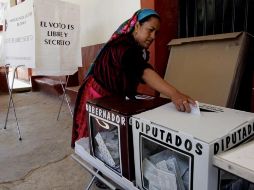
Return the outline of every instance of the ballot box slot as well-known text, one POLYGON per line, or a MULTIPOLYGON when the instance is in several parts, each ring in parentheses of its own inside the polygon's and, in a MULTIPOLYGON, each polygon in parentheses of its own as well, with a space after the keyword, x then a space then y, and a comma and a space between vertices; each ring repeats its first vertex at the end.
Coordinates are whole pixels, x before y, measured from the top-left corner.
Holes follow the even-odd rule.
POLYGON ((208 105, 204 104, 199 106, 201 112, 213 112, 218 113, 223 112, 223 109, 222 108, 211 105, 208 105))

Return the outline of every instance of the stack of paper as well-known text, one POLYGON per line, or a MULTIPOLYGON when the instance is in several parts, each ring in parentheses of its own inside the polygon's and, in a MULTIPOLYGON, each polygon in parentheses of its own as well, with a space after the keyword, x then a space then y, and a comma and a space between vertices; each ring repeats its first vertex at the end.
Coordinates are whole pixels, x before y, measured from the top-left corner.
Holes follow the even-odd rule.
POLYGON ((143 171, 145 179, 148 181, 148 189, 151 190, 151 189, 164 190, 168 189, 168 187, 173 190, 183 190, 188 189, 189 181, 189 176, 185 176, 188 175, 188 164, 185 159, 184 161, 178 156, 173 155, 173 152, 172 152, 168 150, 164 150, 156 154, 144 159, 143 164, 143 171))

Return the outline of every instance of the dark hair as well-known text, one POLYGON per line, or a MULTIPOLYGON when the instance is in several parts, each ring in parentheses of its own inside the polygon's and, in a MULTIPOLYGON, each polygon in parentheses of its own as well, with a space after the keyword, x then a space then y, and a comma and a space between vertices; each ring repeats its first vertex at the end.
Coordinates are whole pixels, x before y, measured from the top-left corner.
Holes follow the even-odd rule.
POLYGON ((141 25, 145 22, 149 20, 150 18, 154 17, 159 19, 160 21, 160 16, 159 16, 155 14, 152 14, 148 16, 143 18, 144 19, 139 20, 139 22, 141 25))

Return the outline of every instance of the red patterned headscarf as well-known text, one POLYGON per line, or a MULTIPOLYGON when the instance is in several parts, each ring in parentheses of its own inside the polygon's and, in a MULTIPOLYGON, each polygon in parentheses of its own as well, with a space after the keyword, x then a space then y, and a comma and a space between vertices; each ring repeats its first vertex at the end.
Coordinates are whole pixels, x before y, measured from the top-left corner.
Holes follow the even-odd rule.
MULTIPOLYGON (((131 33, 134 29, 135 25, 137 22, 142 20, 146 18, 147 17, 154 15, 159 18, 160 18, 158 13, 155 11, 151 9, 141 9, 137 11, 136 11, 132 17, 120 25, 116 31, 114 32, 109 41, 111 41, 118 38, 119 36, 131 33)), ((86 75, 87 76, 93 73, 93 70, 94 64, 91 64, 86 75)), ((106 43, 101 49, 95 58, 93 62, 98 58, 103 50, 106 46, 106 43)))
POLYGON ((133 31, 136 23, 149 16, 156 15, 158 18, 159 16, 159 14, 155 11, 151 9, 141 9, 137 11, 136 11, 132 17, 120 25, 118 29, 114 32, 110 39, 110 41, 119 37, 120 35, 127 34, 133 31))

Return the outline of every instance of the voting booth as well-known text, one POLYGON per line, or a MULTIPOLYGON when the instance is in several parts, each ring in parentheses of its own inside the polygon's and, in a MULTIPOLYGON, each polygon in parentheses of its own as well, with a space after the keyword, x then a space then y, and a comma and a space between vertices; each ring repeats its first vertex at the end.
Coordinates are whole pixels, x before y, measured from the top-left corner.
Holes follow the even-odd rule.
POLYGON ((71 75, 77 71, 79 66, 81 66, 81 56, 80 33, 80 10, 79 5, 58 0, 27 0, 15 6, 14 6, 7 10, 6 17, 4 40, 4 45, 5 63, 13 67, 21 65, 33 69, 33 75, 50 75, 54 76, 71 75))
POLYGON ((200 103, 200 115, 178 112, 172 103, 168 103, 157 108, 134 115, 132 119, 134 153, 136 180, 136 184, 138 188, 147 190, 154 189, 177 189, 194 190, 198 189, 207 190, 211 190, 218 189, 220 183, 219 176, 220 173, 218 168, 213 166, 213 157, 216 155, 231 149, 248 140, 254 136, 254 114, 222 107, 200 103))
MULTIPOLYGON (((4 49, 3 53, 5 66, 9 72, 9 67, 13 67, 13 78, 11 84, 8 83, 8 87, 10 96, 8 109, 4 127, 6 128, 9 112, 10 104, 11 102, 15 110, 15 106, 12 96, 12 92, 14 80, 18 68, 23 67, 32 69, 32 75, 49 75, 58 77, 65 96, 65 88, 61 80, 60 76, 68 75, 72 75, 78 70, 78 66, 82 66, 81 57, 80 32, 80 9, 79 5, 58 0, 27 0, 19 4, 8 9, 6 13, 4 38, 4 49)), ((20 141, 21 138, 21 137, 17 120, 17 126, 20 141)), ((6 78, 8 77, 8 73, 6 73, 6 78)))
POLYGON ((132 181, 135 179, 134 165, 133 146, 131 120, 131 116, 138 113, 154 108, 169 102, 169 100, 164 98, 147 96, 137 96, 135 100, 131 99, 127 99, 118 97, 111 96, 109 97, 105 97, 92 100, 89 100, 86 106, 88 114, 87 116, 89 124, 90 132, 90 148, 91 154, 98 162, 103 163, 104 167, 106 167, 114 172, 118 175, 132 181))

